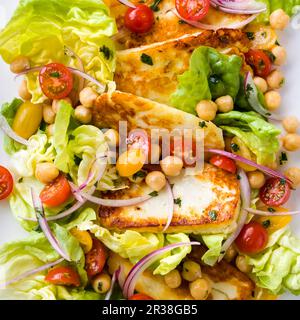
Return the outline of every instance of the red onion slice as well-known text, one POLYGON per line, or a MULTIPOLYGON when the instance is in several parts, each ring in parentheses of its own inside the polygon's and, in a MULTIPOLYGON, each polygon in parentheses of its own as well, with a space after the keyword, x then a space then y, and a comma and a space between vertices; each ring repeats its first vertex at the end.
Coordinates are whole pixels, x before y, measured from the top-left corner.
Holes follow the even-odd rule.
POLYGON ((173 216, 174 212, 174 197, 172 189, 170 184, 167 180, 166 189, 167 187, 168 197, 168 206, 167 208, 169 212, 168 213, 167 223, 166 224, 162 232, 165 232, 169 227, 172 221, 173 216))
POLYGON ((68 67, 69 70, 74 74, 80 76, 85 79, 99 87, 100 89, 104 91, 106 87, 107 86, 101 83, 97 80, 88 74, 77 69, 76 68, 68 67))
POLYGON ((254 167, 258 169, 266 174, 270 176, 279 178, 283 179, 289 183, 291 185, 293 184, 291 180, 281 173, 273 170, 265 166, 257 164, 257 163, 247 159, 241 156, 222 150, 214 149, 205 149, 205 152, 218 154, 221 155, 225 156, 233 160, 242 162, 246 164, 254 167))
POLYGON ((211 0, 210 2, 212 6, 219 10, 227 13, 236 14, 255 14, 264 12, 267 8, 265 4, 254 1, 245 1, 241 2, 231 1, 225 1, 211 0))
POLYGON ((4 283, 1 283, 0 285, 0 289, 5 289, 5 287, 6 287, 21 280, 30 276, 38 273, 48 269, 64 261, 64 258, 61 258, 55 261, 44 265, 32 270, 30 270, 4 283))
POLYGON ((250 208, 245 208, 246 211, 250 213, 255 215, 266 216, 281 216, 296 215, 300 214, 300 211, 289 211, 285 212, 279 211, 272 212, 268 211, 257 210, 250 208))
POLYGON ((228 249, 238 236, 246 222, 248 213, 245 209, 245 208, 250 206, 251 198, 251 190, 247 175, 246 174, 243 169, 239 169, 238 173, 240 177, 241 196, 242 200, 242 206, 241 211, 236 230, 234 232, 224 243, 222 246, 221 250, 221 254, 219 257, 218 262, 220 262, 223 258, 225 254, 228 249))
POLYGON ((29 73, 36 72, 40 72, 42 68, 42 66, 37 66, 39 67, 35 67, 27 69, 19 73, 15 76, 15 79, 23 75, 25 75, 29 73))
POLYGON ((255 111, 264 117, 268 119, 280 121, 283 119, 280 116, 270 112, 263 107, 260 102, 258 98, 258 91, 250 72, 247 72, 244 83, 244 86, 245 94, 250 105, 255 111))
POLYGON ((25 139, 16 134, 12 129, 3 115, 0 115, 0 127, 7 136, 13 140, 23 145, 28 146, 29 144, 29 142, 25 139))
POLYGON ((139 262, 135 264, 128 274, 125 281, 123 288, 123 294, 125 298, 130 298, 134 293, 135 286, 139 276, 141 274, 150 266, 163 254, 173 249, 189 245, 201 245, 201 243, 199 242, 182 242, 178 243, 172 244, 169 245, 154 251, 142 258, 139 262))
POLYGON ((45 217, 42 203, 39 197, 34 191, 31 187, 31 192, 33 204, 37 218, 39 225, 43 232, 45 236, 55 251, 62 256, 65 260, 70 261, 71 261, 70 257, 68 255, 61 247, 54 235, 53 235, 49 225, 45 217))
POLYGON ((121 267, 119 267, 113 274, 111 282, 111 285, 109 290, 106 295, 104 300, 110 300, 114 287, 116 281, 118 281, 121 270, 121 267))
POLYGON ((136 7, 133 3, 127 0, 118 0, 120 3, 131 8, 135 9, 136 7))

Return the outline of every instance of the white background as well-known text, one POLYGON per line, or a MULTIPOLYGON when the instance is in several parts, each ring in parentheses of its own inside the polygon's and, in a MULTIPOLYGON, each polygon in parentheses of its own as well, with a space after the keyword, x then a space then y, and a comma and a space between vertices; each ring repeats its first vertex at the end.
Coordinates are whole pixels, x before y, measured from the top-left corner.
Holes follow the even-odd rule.
MULTIPOLYGON (((290 28, 280 35, 280 43, 287 48, 288 54, 288 64, 283 68, 286 78, 286 85, 281 91, 283 98, 283 104, 280 112, 285 115, 296 115, 300 118, 300 34, 300 29, 296 30, 290 28)), ((21 228, 11 215, 8 204, 5 200, 0 203, 0 244, 26 236, 26 232, 21 228)), ((17 96, 17 82, 14 81, 14 77, 9 71, 8 67, 1 59, 0 64, 0 104, 10 101, 17 96)), ((2 28, 11 16, 19 0, 2 0, 0 4, 0 28, 2 28)), ((295 210, 300 210, 300 204, 299 199, 300 195, 300 191, 295 191, 289 204, 289 208, 295 210)), ((0 164, 9 167, 9 161, 2 148, 2 134, 0 131, 0 164)), ((296 166, 300 167, 300 152, 289 155, 289 166, 296 166)), ((300 216, 294 218, 292 225, 294 231, 300 238, 300 216)), ((283 298, 300 300, 300 297, 294 297, 286 294, 283 298)))

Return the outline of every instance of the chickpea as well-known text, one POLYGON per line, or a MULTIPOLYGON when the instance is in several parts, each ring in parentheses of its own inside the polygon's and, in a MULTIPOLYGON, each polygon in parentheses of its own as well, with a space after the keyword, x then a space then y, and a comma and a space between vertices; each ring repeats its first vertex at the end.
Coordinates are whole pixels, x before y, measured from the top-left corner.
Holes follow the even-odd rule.
POLYGON ((230 95, 226 95, 226 96, 219 97, 215 102, 216 103, 218 107, 218 111, 224 113, 226 113, 232 111, 234 107, 234 103, 232 97, 230 95))
POLYGON ((58 100, 53 100, 52 104, 52 108, 55 114, 57 114, 59 107, 59 103, 61 100, 72 105, 72 100, 68 97, 58 100))
POLYGON ((280 107, 281 103, 281 95, 276 91, 272 91, 274 90, 267 92, 265 95, 265 100, 267 109, 271 111, 277 110, 280 107))
POLYGON ((274 64, 278 66, 284 65, 287 59, 287 53, 285 48, 281 46, 275 46, 271 51, 275 57, 275 59, 274 64))
POLYGON ((79 99, 82 105, 86 107, 87 108, 91 108, 94 106, 95 100, 96 100, 98 96, 97 92, 96 92, 90 87, 86 87, 81 91, 79 95, 79 99))
POLYGON ((54 123, 56 114, 54 112, 52 108, 52 106, 48 105, 44 105, 43 108, 43 117, 44 121, 48 124, 52 124, 54 123))
POLYGON ((167 156, 167 157, 160 161, 160 164, 163 172, 168 176, 177 176, 180 174, 183 167, 183 160, 175 156, 167 156))
POLYGON ((47 136, 50 137, 54 135, 54 124, 51 124, 46 127, 46 131, 45 131, 47 136))
POLYGON ((200 277, 201 277, 201 268, 199 264, 191 260, 188 260, 183 263, 182 278, 190 282, 194 281, 195 280, 200 277))
POLYGON ((98 293, 104 294, 104 293, 108 292, 111 286, 111 278, 108 274, 104 273, 102 273, 93 278, 92 282, 92 286, 94 290, 98 293))
POLYGON ((27 86, 27 82, 26 79, 23 79, 21 83, 19 88, 18 93, 21 98, 26 101, 27 100, 31 100, 32 96, 32 95, 29 91, 27 86))
POLYGON ((52 182, 53 180, 57 178, 59 174, 59 170, 57 169, 53 163, 38 163, 36 167, 35 174, 36 179, 45 184, 52 182))
POLYGON ((248 273, 251 272, 252 268, 247 262, 245 256, 240 255, 238 256, 237 257, 235 262, 237 267, 240 271, 244 273, 248 273))
POLYGON ((300 125, 300 123, 297 117, 293 116, 289 116, 284 118, 282 124, 286 132, 291 133, 296 133, 296 132, 300 125))
POLYGON ((237 252, 233 245, 231 245, 227 250, 225 254, 224 259, 228 262, 230 262, 236 257, 237 253, 237 252))
POLYGON ((211 286, 209 282, 205 279, 197 279, 189 284, 189 287, 190 293, 194 299, 199 300, 206 300, 211 292, 211 286))
POLYGON ((284 81, 284 76, 281 71, 277 70, 274 70, 268 75, 266 80, 267 80, 268 85, 270 89, 278 89, 283 85, 284 81))
POLYGON ((92 118, 92 114, 91 110, 83 106, 77 106, 75 110, 75 118, 79 121, 84 124, 87 124, 91 122, 92 118))
POLYGON ((181 285, 182 279, 180 273, 177 269, 174 269, 164 276, 164 280, 166 284, 168 287, 173 289, 177 288, 181 285))
POLYGON ((216 116, 216 113, 218 109, 217 104, 210 100, 203 100, 198 103, 196 107, 196 111, 198 115, 198 117, 202 119, 202 120, 209 121, 213 120, 216 116))
POLYGON ((296 188, 300 186, 300 168, 295 167, 291 167, 284 172, 285 176, 289 178, 292 182, 293 183, 293 187, 296 188))
POLYGON ((119 132, 114 129, 108 129, 104 134, 104 136, 109 146, 112 147, 116 148, 119 144, 119 132))
POLYGON ((253 171, 255 172, 249 172, 248 174, 248 178, 251 188, 255 189, 259 189, 264 185, 266 180, 264 174, 262 172, 258 171, 253 171))
POLYGON ((282 9, 276 9, 270 16, 270 24, 272 28, 280 30, 284 30, 287 26, 289 23, 290 18, 289 17, 282 9))
POLYGON ((268 85, 265 79, 264 79, 260 77, 254 77, 254 79, 253 79, 256 86, 262 93, 265 93, 268 89, 268 85))
POLYGON ((10 64, 10 68, 11 72, 15 73, 16 74, 21 73, 21 72, 26 70, 30 68, 30 62, 28 58, 24 56, 19 56, 10 64))
POLYGON ((155 191, 159 191, 163 189, 165 187, 166 183, 166 178, 164 174, 162 172, 158 171, 152 171, 154 172, 150 172, 146 177, 146 183, 149 187, 155 191))
POLYGON ((283 139, 283 147, 288 151, 296 151, 300 149, 300 135, 295 134, 291 133, 288 133, 283 139))

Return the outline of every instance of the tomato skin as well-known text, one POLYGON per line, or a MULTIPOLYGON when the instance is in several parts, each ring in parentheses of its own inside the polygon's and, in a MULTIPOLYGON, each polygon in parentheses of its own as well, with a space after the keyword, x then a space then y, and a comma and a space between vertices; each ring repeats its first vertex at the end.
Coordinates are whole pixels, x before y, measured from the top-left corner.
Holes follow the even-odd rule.
POLYGON ((13 178, 11 174, 5 167, 1 166, 0 167, 0 200, 6 199, 11 193, 13 189, 13 178))
POLYGON ((268 237, 269 239, 268 233, 264 227, 262 225, 255 221, 251 221, 251 222, 245 225, 241 231, 239 235, 235 241, 236 247, 237 245, 238 250, 246 254, 255 254, 261 252, 266 246, 268 242, 268 237))
POLYGON ((138 4, 135 9, 131 8, 128 8, 124 18, 124 23, 126 28, 135 33, 145 33, 151 30, 152 27, 154 23, 154 15, 152 10, 147 6, 143 4, 138 4))
POLYGON ((260 50, 256 50, 250 49, 245 55, 246 60, 247 62, 254 70, 255 75, 262 77, 266 77, 271 73, 272 65, 271 61, 269 57, 264 51, 260 50))
POLYGON ((237 169, 236 165, 234 161, 224 156, 220 155, 215 155, 211 157, 209 162, 213 165, 220 168, 233 174, 235 174, 237 169))
POLYGON ((278 178, 269 178, 266 182, 264 186, 260 189, 260 193, 259 195, 260 199, 266 206, 271 207, 278 207, 284 204, 289 200, 291 193, 291 189, 289 185, 285 180, 278 178))
POLYGON ((61 99, 67 97, 71 92, 73 88, 73 77, 71 71, 66 67, 62 64, 58 63, 51 63, 44 66, 41 70, 39 74, 39 80, 41 88, 43 92, 48 98, 53 99, 61 99))
POLYGON ((87 273, 89 277, 92 277, 102 272, 103 269, 107 258, 107 254, 105 246, 98 240, 94 238, 93 241, 93 246, 91 250, 87 253, 85 257, 86 257, 85 266, 87 273))
POLYGON ((44 187, 45 188, 41 191, 40 198, 43 204, 49 207, 49 208, 56 207, 64 203, 68 200, 71 195, 71 188, 68 181, 65 176, 61 174, 61 175, 52 182, 44 187))
POLYGON ((49 270, 48 273, 45 278, 45 281, 56 285, 74 286, 78 287, 81 283, 80 278, 78 274, 73 268, 69 267, 58 266, 60 267, 55 267, 49 270))
POLYGON ((195 21, 199 21, 200 20, 206 16, 209 10, 210 6, 210 1, 208 0, 175 0, 175 5, 176 9, 182 18, 189 20, 195 21))
POLYGON ((128 299, 129 300, 155 300, 151 298, 151 297, 144 294, 138 293, 139 294, 135 294, 128 299))

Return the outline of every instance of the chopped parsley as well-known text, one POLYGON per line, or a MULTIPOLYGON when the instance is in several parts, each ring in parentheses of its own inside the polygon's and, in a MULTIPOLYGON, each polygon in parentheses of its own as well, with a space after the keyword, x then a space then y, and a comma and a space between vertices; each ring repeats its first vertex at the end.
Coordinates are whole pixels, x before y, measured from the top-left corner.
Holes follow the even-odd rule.
POLYGON ((144 178, 146 176, 146 172, 141 170, 137 172, 133 175, 133 179, 136 180, 139 178, 144 178))
POLYGON ((98 50, 103 53, 105 58, 108 60, 112 57, 113 57, 113 52, 106 46, 104 45, 98 50))
POLYGON ((285 154, 285 152, 281 152, 281 154, 279 160, 280 165, 282 165, 289 160, 288 159, 286 152, 285 154))
POLYGON ((264 220, 262 224, 265 229, 269 228, 271 224, 270 220, 265 220, 265 222, 264 220))
POLYGON ((200 123, 199 121, 199 127, 202 128, 207 127, 206 122, 205 121, 201 121, 200 123))
POLYGON ((240 149, 240 147, 235 143, 233 143, 231 144, 231 148, 234 152, 238 152, 240 149))
POLYGON ((174 204, 179 205, 177 206, 181 207, 182 202, 181 198, 178 198, 174 199, 174 204))
POLYGON ((270 51, 266 50, 263 51, 267 54, 267 55, 272 63, 274 63, 276 59, 275 55, 270 51))
POLYGON ((60 77, 60 73, 57 71, 50 73, 50 76, 54 78, 59 78, 60 77))
POLYGON ((252 88, 251 84, 247 84, 246 89, 246 96, 247 100, 249 97, 251 92, 253 92, 253 86, 252 88))
POLYGON ((268 37, 267 36, 267 31, 266 33, 265 31, 261 33, 261 36, 264 38, 268 37))
POLYGON ((216 221, 217 219, 217 217, 218 215, 216 210, 211 210, 209 213, 209 217, 210 217, 212 221, 216 221))
POLYGON ((276 40, 275 44, 279 46, 280 46, 280 42, 279 44, 278 40, 276 40))
POLYGON ((141 61, 144 63, 152 66, 153 64, 153 62, 152 57, 144 53, 141 55, 141 61))
POLYGON ((276 212, 277 211, 273 208, 269 207, 267 210, 272 213, 276 212))
POLYGON ((280 179, 280 185, 285 185, 286 184, 286 180, 284 179, 280 179))
POLYGON ((254 40, 255 39, 255 35, 254 32, 246 32, 246 34, 249 40, 254 40))
POLYGON ((156 191, 154 191, 148 194, 152 197, 157 197, 158 196, 158 192, 156 191))
POLYGON ((241 177, 238 173, 237 175, 237 179, 240 180, 241 180, 241 177))
POLYGON ((180 24, 186 24, 186 22, 185 21, 180 19, 178 22, 180 24))
POLYGON ((162 0, 154 0, 153 4, 151 6, 150 4, 150 9, 155 12, 159 11, 160 10, 158 6, 162 0))

